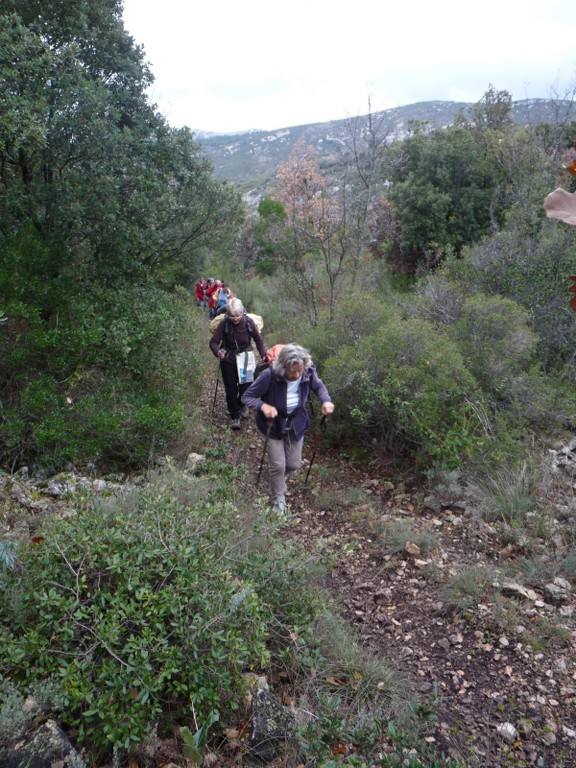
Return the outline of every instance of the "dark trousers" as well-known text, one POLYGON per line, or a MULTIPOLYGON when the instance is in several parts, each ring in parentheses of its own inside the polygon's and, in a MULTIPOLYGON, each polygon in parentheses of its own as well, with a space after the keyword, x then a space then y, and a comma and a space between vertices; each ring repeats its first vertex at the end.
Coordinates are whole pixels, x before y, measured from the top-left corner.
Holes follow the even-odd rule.
POLYGON ((232 419, 238 419, 240 415, 240 409, 242 405, 240 398, 243 393, 248 389, 251 383, 239 384, 236 363, 232 363, 225 360, 221 360, 220 365, 225 392, 228 411, 232 419))

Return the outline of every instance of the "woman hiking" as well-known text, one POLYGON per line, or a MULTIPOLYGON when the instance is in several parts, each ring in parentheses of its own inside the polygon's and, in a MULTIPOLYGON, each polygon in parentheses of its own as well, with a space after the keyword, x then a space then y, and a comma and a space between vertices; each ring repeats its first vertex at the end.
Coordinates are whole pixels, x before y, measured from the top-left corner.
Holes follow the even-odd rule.
MULTIPOLYGON (((220 368, 226 395, 227 408, 231 419, 231 428, 237 430, 241 428, 240 417, 245 418, 249 416, 249 409, 242 404, 240 398, 243 393, 250 385, 250 381, 242 383, 239 378, 237 356, 252 351, 253 340, 262 359, 266 356, 266 349, 263 339, 255 323, 245 312, 241 299, 233 298, 227 302, 225 316, 215 329, 209 343, 211 351, 220 361, 220 368)), ((239 359, 242 363, 243 357, 239 359)))
POLYGON ((333 412, 334 406, 326 387, 318 375, 307 350, 294 343, 283 346, 270 367, 262 373, 258 377, 243 394, 242 403, 256 410, 256 423, 260 431, 267 439, 269 477, 274 509, 282 513, 286 513, 286 474, 301 467, 304 434, 310 423, 306 405, 311 390, 320 398, 322 415, 327 416, 333 412))

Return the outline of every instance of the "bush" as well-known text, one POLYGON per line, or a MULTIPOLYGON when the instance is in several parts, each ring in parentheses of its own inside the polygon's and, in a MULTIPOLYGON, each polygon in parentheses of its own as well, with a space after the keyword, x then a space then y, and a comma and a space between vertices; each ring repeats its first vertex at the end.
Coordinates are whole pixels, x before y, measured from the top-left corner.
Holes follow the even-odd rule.
POLYGON ((378 281, 373 277, 369 279, 375 290, 375 295, 371 301, 366 301, 366 285, 359 286, 355 289, 348 288, 347 295, 342 297, 332 322, 324 321, 317 326, 303 329, 303 345, 310 350, 316 366, 322 371, 325 361, 330 357, 336 355, 343 346, 359 343, 361 339, 372 335, 376 329, 392 320, 396 314, 395 307, 385 280, 378 281))
POLYGON ((532 200, 528 206, 521 205, 509 215, 506 229, 472 247, 467 251, 465 259, 449 264, 450 274, 466 285, 469 293, 481 291, 487 294, 496 294, 514 300, 529 313, 531 326, 538 335, 537 355, 547 371, 573 359, 573 343, 576 315, 569 307, 568 276, 573 273, 576 258, 575 243, 572 229, 554 221, 542 221, 542 204, 546 191, 542 190, 537 204, 532 200))
POLYGON ((446 327, 448 333, 458 345, 467 363, 468 368, 487 394, 497 394, 501 399, 506 399, 506 392, 511 379, 529 368, 535 357, 537 337, 529 327, 527 312, 512 300, 500 297, 476 294, 466 298, 462 306, 460 317, 446 327))
POLYGON ((167 293, 151 285, 127 286, 114 292, 103 290, 96 295, 87 294, 64 303, 57 318, 44 317, 38 309, 11 300, 6 306, 7 322, 0 327, 0 352, 4 364, 0 379, 0 462, 11 467, 31 460, 58 469, 67 463, 93 459, 140 466, 147 463, 152 452, 165 451, 167 443, 185 427, 184 405, 192 400, 201 386, 202 374, 197 340, 201 318, 190 311, 184 297, 167 293))
POLYGON ((484 401, 489 407, 490 431, 494 434, 499 431, 499 440, 505 438, 504 432, 512 429, 512 437, 525 430, 571 428, 576 407, 570 374, 564 370, 544 372, 538 360, 539 337, 532 329, 527 311, 517 302, 501 296, 478 293, 466 294, 466 286, 449 277, 444 273, 427 277, 419 286, 417 296, 410 302, 403 303, 406 315, 430 320, 437 327, 436 332, 445 335, 457 345, 465 360, 468 368, 482 389, 484 401))
MULTIPOLYGON (((366 432, 384 443, 386 447, 401 454, 411 453, 421 468, 435 464, 446 467, 458 466, 470 452, 483 430, 473 404, 478 395, 476 382, 455 345, 439 335, 435 328, 425 321, 411 319, 404 321, 391 317, 372 334, 360 339, 356 345, 343 347, 325 363, 324 379, 337 405, 337 413, 342 420, 352 422, 352 432, 366 440, 366 432)), ((351 433, 348 423, 346 432, 351 433)))
POLYGON ((0 669, 22 693, 46 681, 58 680, 68 727, 73 726, 81 743, 100 751, 117 746, 128 750, 156 728, 159 735, 169 735, 175 721, 187 723, 192 706, 199 723, 216 711, 226 718, 241 704, 244 671, 263 669, 270 659, 270 646, 291 648, 295 631, 302 636, 314 613, 312 593, 306 588, 303 564, 287 542, 277 542, 260 518, 244 520, 226 499, 224 486, 169 474, 141 490, 127 491, 124 496, 87 503, 77 516, 50 520, 37 546, 20 548, 18 569, 4 574, 4 598, 0 607, 0 669))

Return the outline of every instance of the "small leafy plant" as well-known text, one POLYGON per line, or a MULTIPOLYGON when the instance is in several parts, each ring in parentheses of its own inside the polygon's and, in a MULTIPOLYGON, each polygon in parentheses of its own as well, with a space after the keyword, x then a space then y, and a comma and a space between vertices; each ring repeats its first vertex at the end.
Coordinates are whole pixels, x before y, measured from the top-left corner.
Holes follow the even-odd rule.
POLYGON ((219 717, 218 712, 211 712, 205 722, 196 732, 192 733, 188 727, 184 726, 180 728, 180 734, 183 741, 183 754, 194 768, 199 768, 203 765, 207 734, 209 729, 214 723, 218 721, 219 717))
POLYGON ((14 542, 10 541, 0 541, 0 572, 5 575, 10 570, 14 570, 16 563, 16 555, 14 542))

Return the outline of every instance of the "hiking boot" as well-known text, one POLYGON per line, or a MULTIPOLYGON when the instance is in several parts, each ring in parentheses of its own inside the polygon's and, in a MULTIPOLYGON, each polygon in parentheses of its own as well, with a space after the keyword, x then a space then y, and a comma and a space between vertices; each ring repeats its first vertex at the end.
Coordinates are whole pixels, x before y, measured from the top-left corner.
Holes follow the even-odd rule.
POLYGON ((244 405, 241 408, 240 413, 240 418, 245 419, 249 418, 250 414, 250 410, 248 406, 244 405))
POLYGON ((231 424, 231 426, 230 424, 232 430, 239 430, 241 429, 241 425, 240 418, 235 418, 237 419, 232 419, 231 424))
POLYGON ((287 509, 286 499, 284 495, 278 495, 274 500, 272 508, 275 512, 286 513, 287 509))

